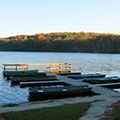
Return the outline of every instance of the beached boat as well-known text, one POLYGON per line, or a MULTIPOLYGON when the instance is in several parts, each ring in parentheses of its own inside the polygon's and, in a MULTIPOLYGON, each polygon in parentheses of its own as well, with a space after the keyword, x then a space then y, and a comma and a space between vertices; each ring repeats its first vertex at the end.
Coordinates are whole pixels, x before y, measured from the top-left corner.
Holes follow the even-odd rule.
POLYGON ((77 79, 90 78, 103 78, 107 75, 103 74, 96 73, 94 74, 87 74, 75 75, 69 75, 68 77, 70 78, 77 79))
POLYGON ((90 87, 86 85, 79 86, 75 86, 71 85, 72 86, 57 87, 49 87, 45 88, 45 87, 29 88, 29 100, 38 100, 36 99, 40 100, 51 99, 59 98, 70 97, 82 95, 86 95, 90 93, 91 91, 91 87, 90 87))
POLYGON ((114 76, 110 77, 100 78, 88 78, 83 80, 83 81, 88 82, 94 84, 98 84, 111 83, 120 82, 120 77, 114 76))
POLYGON ((56 81, 42 81, 28 82, 20 82, 20 86, 21 88, 28 87, 35 87, 40 86, 38 87, 45 86, 58 86, 56 85, 62 86, 66 86, 71 85, 62 81, 54 80, 56 81))

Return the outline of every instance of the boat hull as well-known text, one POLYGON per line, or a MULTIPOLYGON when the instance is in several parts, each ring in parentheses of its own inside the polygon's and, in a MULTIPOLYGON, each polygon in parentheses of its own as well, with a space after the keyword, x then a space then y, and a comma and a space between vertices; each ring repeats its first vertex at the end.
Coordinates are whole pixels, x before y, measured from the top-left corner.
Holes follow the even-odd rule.
POLYGON ((44 72, 39 73, 33 72, 29 73, 8 73, 6 77, 7 77, 7 80, 10 80, 14 78, 15 77, 22 77, 20 78, 25 77, 46 77, 46 73, 44 72))
POLYGON ((56 76, 52 76, 54 77, 24 77, 18 78, 16 77, 15 79, 11 79, 12 84, 19 84, 19 82, 28 82, 41 81, 49 81, 53 80, 51 81, 57 80, 56 76))
MULTIPOLYGON (((86 95, 90 94, 91 90, 91 88, 89 87, 83 88, 85 87, 79 88, 78 86, 78 88, 74 90, 75 89, 71 90, 69 88, 69 90, 65 87, 63 87, 59 92, 56 87, 55 90, 56 88, 56 90, 44 91, 42 92, 40 91, 44 89, 42 89, 35 91, 30 91, 29 94, 29 99, 30 101, 39 100, 54 99, 60 98, 73 97, 82 95, 86 95)), ((49 89, 51 89, 50 87, 49 89)))
POLYGON ((88 82, 94 84, 98 84, 111 83, 120 82, 120 78, 118 77, 108 77, 104 78, 98 78, 94 79, 96 78, 92 79, 84 79, 85 82, 88 82))
POLYGON ((67 77, 74 79, 78 79, 91 78, 103 78, 107 75, 103 74, 82 74, 80 75, 70 75, 67 77))
POLYGON ((3 71, 3 75, 6 76, 10 76, 8 75, 12 74, 25 73, 38 73, 38 70, 24 70, 22 71, 3 71))

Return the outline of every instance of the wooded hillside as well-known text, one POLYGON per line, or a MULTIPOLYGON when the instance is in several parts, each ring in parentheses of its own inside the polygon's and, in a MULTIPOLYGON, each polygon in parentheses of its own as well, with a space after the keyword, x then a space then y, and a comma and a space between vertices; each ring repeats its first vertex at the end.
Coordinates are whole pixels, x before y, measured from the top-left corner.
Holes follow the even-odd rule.
POLYGON ((108 34, 92 33, 78 32, 80 33, 72 32, 62 32, 64 33, 58 32, 60 33, 58 33, 38 34, 29 36, 30 35, 21 35, 5 38, 0 38, 0 51, 31 51, 50 52, 84 52, 101 53, 120 53, 120 35, 116 34, 108 34))

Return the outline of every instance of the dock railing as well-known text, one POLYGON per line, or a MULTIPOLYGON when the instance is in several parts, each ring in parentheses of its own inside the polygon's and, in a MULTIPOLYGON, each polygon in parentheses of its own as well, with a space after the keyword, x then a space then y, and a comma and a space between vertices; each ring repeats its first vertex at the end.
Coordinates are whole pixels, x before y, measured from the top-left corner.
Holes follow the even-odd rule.
POLYGON ((32 70, 30 69, 35 70, 36 70, 49 73, 67 73, 71 72, 71 64, 69 63, 58 62, 54 63, 45 63, 31 64, 25 64, 27 63, 21 64, 16 63, 18 64, 3 64, 3 70, 6 71, 21 71, 32 70))

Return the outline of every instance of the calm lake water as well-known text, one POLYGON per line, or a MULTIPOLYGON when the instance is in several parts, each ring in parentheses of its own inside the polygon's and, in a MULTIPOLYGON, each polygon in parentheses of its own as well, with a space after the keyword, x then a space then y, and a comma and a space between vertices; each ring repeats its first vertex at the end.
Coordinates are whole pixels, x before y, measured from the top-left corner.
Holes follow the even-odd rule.
POLYGON ((0 92, 0 105, 2 105, 14 103, 20 103, 27 102, 28 100, 28 88, 22 89, 17 86, 11 87, 11 85, 10 81, 6 81, 2 76, 2 64, 5 63, 36 63, 34 64, 41 63, 60 62, 68 62, 72 64, 72 69, 75 70, 80 71, 83 73, 104 73, 108 75, 106 76, 112 76, 112 75, 116 76, 120 76, 120 54, 99 54, 81 53, 54 53, 42 52, 44 53, 38 52, 0 52, 0 92))

